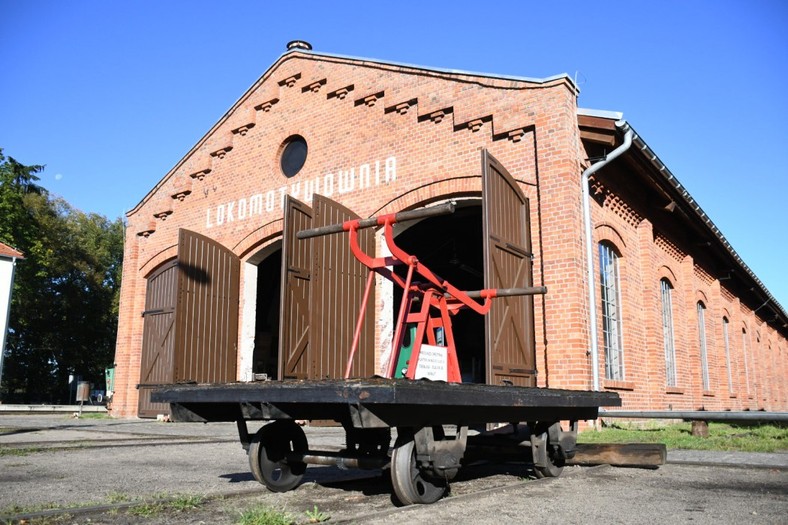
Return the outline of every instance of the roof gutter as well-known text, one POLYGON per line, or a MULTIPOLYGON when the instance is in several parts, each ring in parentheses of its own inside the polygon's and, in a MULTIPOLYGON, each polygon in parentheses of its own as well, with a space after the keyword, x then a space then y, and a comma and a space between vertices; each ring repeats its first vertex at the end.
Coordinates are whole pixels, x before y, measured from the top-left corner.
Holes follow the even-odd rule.
MULTIPOLYGON (((718 228, 689 193, 653 151, 639 136, 635 135, 633 141, 636 147, 652 165, 658 173, 662 175, 663 179, 668 182, 725 249, 733 260, 756 285, 752 289, 764 302, 753 312, 756 312, 762 308, 767 307, 776 315, 772 321, 781 321, 783 330, 788 327, 787 315, 781 304, 776 300, 763 283, 747 265, 718 228)), ((768 318, 764 317, 764 321, 769 322, 768 318)))
POLYGON ((585 170, 581 177, 582 201, 584 218, 587 276, 589 308, 590 342, 590 351, 592 359, 593 391, 600 391, 598 338, 596 301, 595 293, 593 235, 591 220, 589 178, 595 173, 614 160, 631 147, 635 133, 624 119, 616 121, 616 126, 625 133, 623 143, 609 154, 602 160, 594 164, 585 170))

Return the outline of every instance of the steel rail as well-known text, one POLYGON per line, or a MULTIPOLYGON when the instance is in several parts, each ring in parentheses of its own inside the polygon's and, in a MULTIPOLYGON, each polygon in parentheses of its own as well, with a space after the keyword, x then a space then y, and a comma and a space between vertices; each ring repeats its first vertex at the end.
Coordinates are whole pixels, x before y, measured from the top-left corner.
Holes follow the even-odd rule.
POLYGON ((627 411, 609 411, 600 409, 598 418, 605 418, 680 419, 694 421, 716 421, 720 422, 733 421, 788 422, 788 412, 744 411, 627 411))

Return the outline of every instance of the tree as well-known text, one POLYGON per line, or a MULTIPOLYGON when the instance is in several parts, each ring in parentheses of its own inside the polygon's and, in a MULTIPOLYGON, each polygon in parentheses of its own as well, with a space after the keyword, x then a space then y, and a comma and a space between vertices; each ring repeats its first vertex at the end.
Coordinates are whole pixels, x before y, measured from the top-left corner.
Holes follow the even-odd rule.
POLYGON ((73 373, 95 383, 101 383, 104 368, 112 363, 115 344, 123 244, 123 224, 120 218, 112 221, 98 214, 87 214, 75 209, 62 199, 52 198, 46 190, 36 184, 42 166, 24 166, 13 159, 3 157, 0 149, 0 240, 23 252, 26 259, 17 265, 2 387, 3 399, 30 402, 62 402, 68 399, 68 376, 73 373))

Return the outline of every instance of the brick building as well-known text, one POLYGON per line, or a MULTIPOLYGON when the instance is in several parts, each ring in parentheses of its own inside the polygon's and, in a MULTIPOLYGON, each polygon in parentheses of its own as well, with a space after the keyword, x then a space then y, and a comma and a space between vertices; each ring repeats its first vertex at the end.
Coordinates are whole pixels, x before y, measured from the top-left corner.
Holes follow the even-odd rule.
MULTIPOLYGON (((567 75, 538 79, 449 71, 317 53, 298 43, 286 51, 128 215, 113 402, 115 416, 153 415, 167 409, 149 402, 149 385, 184 380, 217 381, 336 375, 334 365, 314 365, 315 360, 340 355, 359 302, 357 290, 339 288, 315 277, 315 260, 327 257, 327 246, 303 253, 287 231, 359 215, 365 217, 414 209, 454 199, 456 214, 398 226, 396 239, 437 271, 469 290, 487 285, 483 224, 498 206, 501 215, 517 217, 524 245, 508 252, 521 255, 528 283, 547 287, 548 294, 524 299, 512 320, 515 338, 525 339, 536 359, 522 370, 508 369, 507 381, 559 388, 617 390, 626 409, 788 409, 788 316, 684 188, 619 113, 578 109, 576 85, 567 75), (482 193, 488 171, 511 183, 515 203, 492 205, 482 193), (533 337, 521 332, 532 324, 533 337)), ((356 376, 380 371, 390 347, 397 292, 384 282, 376 283, 373 311, 365 330, 365 362, 354 366, 356 376)), ((492 328, 470 314, 455 323, 464 381, 498 381, 488 360, 492 328)), ((378 230, 367 239, 379 255, 385 248, 378 230)), ((349 265, 344 274, 359 273, 349 265)))

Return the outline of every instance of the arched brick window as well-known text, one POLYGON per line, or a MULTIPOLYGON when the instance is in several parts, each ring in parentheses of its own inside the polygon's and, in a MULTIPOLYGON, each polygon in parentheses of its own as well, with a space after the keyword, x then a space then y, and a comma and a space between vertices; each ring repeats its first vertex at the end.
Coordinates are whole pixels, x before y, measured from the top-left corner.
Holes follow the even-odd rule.
POLYGON ((723 338, 725 353, 727 373, 728 383, 728 389, 729 393, 733 393, 733 388, 732 369, 730 353, 729 325, 729 321, 727 317, 723 317, 722 323, 723 327, 723 338))
POLYGON ((744 363, 746 390, 748 397, 750 394, 750 386, 748 354, 748 336, 746 328, 742 328, 742 351, 744 363))
POLYGON ((665 356, 666 372, 666 385, 670 387, 677 387, 677 373, 674 334, 674 328, 672 306, 672 293, 673 287, 668 279, 664 278, 660 280, 661 303, 662 311, 663 340, 665 356))
POLYGON ((708 363, 705 318, 706 307, 700 300, 697 304, 697 316, 699 340, 699 348, 701 364, 701 370, 703 390, 708 392, 710 389, 709 368, 708 363))
POLYGON ((605 363, 605 378, 611 380, 624 380, 624 364, 622 330, 621 299, 619 268, 619 255, 611 243, 604 241, 599 244, 599 261, 603 328, 605 363))

